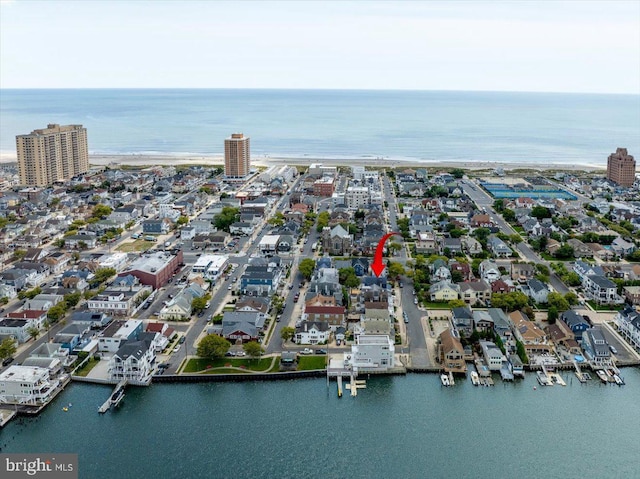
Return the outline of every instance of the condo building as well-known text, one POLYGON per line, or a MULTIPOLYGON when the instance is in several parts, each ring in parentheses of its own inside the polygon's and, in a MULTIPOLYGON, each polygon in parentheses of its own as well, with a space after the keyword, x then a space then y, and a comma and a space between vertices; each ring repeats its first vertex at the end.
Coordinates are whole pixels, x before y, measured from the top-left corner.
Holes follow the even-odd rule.
POLYGON ((636 163, 633 156, 629 155, 626 148, 617 148, 616 152, 610 155, 607 162, 607 179, 620 186, 627 187, 632 187, 634 183, 635 179, 636 163))
POLYGON ((44 129, 33 130, 30 134, 18 135, 16 139, 18 166, 21 185, 33 186, 47 186, 60 181, 67 181, 77 175, 85 173, 89 170, 87 131, 82 125, 66 125, 50 124, 44 129))
POLYGON ((245 136, 241 133, 234 133, 230 137, 225 139, 225 176, 228 178, 244 178, 250 173, 250 138, 245 136))

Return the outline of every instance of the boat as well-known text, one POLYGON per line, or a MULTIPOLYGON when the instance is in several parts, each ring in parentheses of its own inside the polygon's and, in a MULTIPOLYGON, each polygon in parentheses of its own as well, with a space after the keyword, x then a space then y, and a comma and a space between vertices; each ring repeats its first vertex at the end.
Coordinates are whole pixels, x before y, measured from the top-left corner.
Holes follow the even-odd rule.
POLYGON ((597 370, 596 373, 600 379, 603 383, 607 383, 608 381, 608 377, 605 371, 601 370, 597 370))
POLYGON ((64 406, 66 407, 64 407, 61 409, 65 412, 68 412, 68 407, 64 406))
POLYGON ((539 370, 536 374, 538 383, 543 386, 553 386, 553 383, 545 373, 539 370))
POLYGON ((623 379, 617 374, 614 374, 614 379, 617 385, 621 386, 625 384, 623 379))
POLYGON ((480 383, 478 374, 476 371, 472 371, 470 374, 471 381, 474 386, 479 386, 480 383))
POLYGON ((110 399, 111 405, 113 407, 118 407, 121 401, 123 400, 124 396, 124 388, 121 388, 114 392, 110 399))
POLYGON ((449 377, 445 374, 441 374, 440 378, 443 386, 450 386, 449 377))

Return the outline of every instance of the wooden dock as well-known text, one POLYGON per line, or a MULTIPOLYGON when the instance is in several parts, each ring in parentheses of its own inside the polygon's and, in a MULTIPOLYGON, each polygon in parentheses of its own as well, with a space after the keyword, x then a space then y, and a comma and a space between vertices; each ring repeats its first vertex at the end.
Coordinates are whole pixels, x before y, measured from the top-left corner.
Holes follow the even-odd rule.
POLYGON ((15 409, 0 409, 0 428, 4 427, 9 421, 15 417, 17 413, 15 409))
MULTIPOLYGON (((116 396, 119 391, 125 388, 127 384, 127 380, 123 378, 116 386, 105 402, 99 407, 98 411, 101 415, 105 413, 114 405, 118 405, 111 399, 116 396)), ((118 404, 121 399, 121 397, 118 401, 118 404)))

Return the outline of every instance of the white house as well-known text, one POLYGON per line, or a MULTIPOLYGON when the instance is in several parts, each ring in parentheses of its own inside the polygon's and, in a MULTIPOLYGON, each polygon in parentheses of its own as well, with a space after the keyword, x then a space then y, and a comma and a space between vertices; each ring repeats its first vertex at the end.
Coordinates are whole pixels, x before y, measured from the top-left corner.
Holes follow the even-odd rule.
POLYGON ((59 380, 51 380, 49 374, 49 370, 45 368, 13 365, 0 374, 0 404, 14 404, 37 405, 45 404, 51 399, 59 384, 59 380))
POLYGON ((112 357, 109 361, 108 369, 109 379, 114 382, 126 379, 133 383, 149 383, 156 357, 152 342, 146 339, 139 341, 128 341, 124 343, 112 357))
POLYGON ((331 332, 328 322, 309 322, 305 321, 300 324, 296 331, 295 340, 298 344, 315 344, 326 343, 329 339, 331 332))
POLYGON ((491 283, 501 278, 501 274, 499 269, 496 263, 492 261, 488 260, 483 260, 479 266, 479 270, 481 278, 491 283))
POLYGON ((377 371, 383 371, 395 366, 395 348, 393 340, 387 335, 366 335, 362 334, 357 336, 356 340, 356 344, 352 345, 351 352, 344 353, 344 365, 350 367, 356 372, 377 371))
POLYGON ((490 341, 479 341, 483 352, 483 356, 488 366, 491 371, 499 371, 501 368, 504 361, 506 361, 506 358, 496 344, 490 341))

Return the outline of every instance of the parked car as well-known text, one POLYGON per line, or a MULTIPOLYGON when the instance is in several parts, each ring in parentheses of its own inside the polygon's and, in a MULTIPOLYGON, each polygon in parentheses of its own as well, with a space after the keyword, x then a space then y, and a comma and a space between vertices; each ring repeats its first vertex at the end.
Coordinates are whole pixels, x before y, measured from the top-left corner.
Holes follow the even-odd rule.
POLYGON ((327 354, 327 350, 323 349, 316 349, 315 352, 317 354, 327 354))
POLYGON ((173 349, 173 353, 175 353, 179 352, 179 351, 181 347, 179 343, 178 345, 176 345, 173 349))
POLYGON ((301 352, 300 350, 300 354, 304 355, 308 355, 313 354, 313 350, 312 350, 309 348, 304 348, 301 352))
POLYGON ((617 349, 612 345, 609 345, 609 350, 610 348, 611 353, 616 354, 618 353, 617 349))
POLYGON ((186 336, 181 336, 178 342, 180 343, 178 344, 183 344, 186 340, 186 336))

